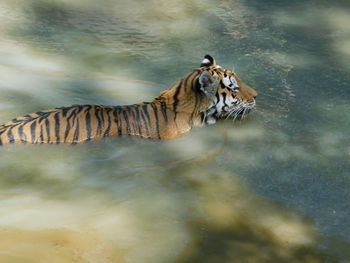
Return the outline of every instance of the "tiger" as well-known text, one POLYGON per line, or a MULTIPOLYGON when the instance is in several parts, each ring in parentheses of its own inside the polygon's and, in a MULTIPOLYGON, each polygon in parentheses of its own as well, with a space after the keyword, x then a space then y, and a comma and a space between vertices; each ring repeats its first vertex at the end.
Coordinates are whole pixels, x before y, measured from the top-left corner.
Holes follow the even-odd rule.
POLYGON ((76 144, 111 136, 133 136, 156 140, 172 139, 188 133, 195 127, 203 126, 207 124, 214 124, 218 120, 246 116, 256 105, 257 92, 241 80, 236 73, 225 69, 216 64, 215 58, 206 54, 199 67, 188 74, 158 96, 152 101, 129 105, 116 106, 94 105, 76 105, 49 109, 22 116, 0 125, 0 145, 19 143, 20 144, 58 144, 62 143, 71 144, 76 144))

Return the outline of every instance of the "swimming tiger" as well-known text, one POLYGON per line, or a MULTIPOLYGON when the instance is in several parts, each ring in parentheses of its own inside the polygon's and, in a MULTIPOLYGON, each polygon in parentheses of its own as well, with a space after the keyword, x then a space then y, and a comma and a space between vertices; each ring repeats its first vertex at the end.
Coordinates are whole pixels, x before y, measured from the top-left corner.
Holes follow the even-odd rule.
POLYGON ((28 143, 37 144, 48 143, 55 144, 64 143, 75 144, 110 136, 135 136, 152 139, 171 139, 187 133, 194 127, 206 124, 214 124, 218 119, 229 118, 235 118, 240 115, 245 115, 255 107, 255 99, 258 93, 242 81, 234 72, 224 69, 217 65, 214 58, 210 55, 206 55, 199 68, 193 71, 168 89, 162 92, 153 101, 130 105, 120 106, 86 105, 76 105, 45 110, 19 117, 0 126, 0 145, 12 143, 28 143))

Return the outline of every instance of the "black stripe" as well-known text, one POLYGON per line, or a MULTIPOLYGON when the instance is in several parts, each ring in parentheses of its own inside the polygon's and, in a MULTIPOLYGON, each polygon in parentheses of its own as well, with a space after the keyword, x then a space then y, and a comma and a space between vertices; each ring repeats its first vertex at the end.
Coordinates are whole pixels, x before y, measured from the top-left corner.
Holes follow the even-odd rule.
POLYGON ((228 106, 226 103, 226 98, 227 94, 226 93, 222 93, 224 106, 228 106))
POLYGON ((141 116, 146 130, 147 138, 150 138, 150 133, 149 126, 148 128, 147 122, 142 111, 141 112, 141 116))
POLYGON ((159 123, 158 112, 157 112, 158 110, 156 106, 157 105, 155 105, 152 103, 150 104, 154 112, 154 114, 156 122, 156 128, 158 139, 161 139, 160 132, 159 123))
POLYGON ((64 142, 66 142, 71 126, 70 128, 70 123, 67 119, 66 131, 65 129, 64 140, 64 142))
POLYGON ((0 125, 1 130, 0 131, 0 146, 4 145, 3 144, 1 137, 2 135, 6 130, 5 126, 3 124, 1 127, 0 125))
POLYGON ((136 117, 135 121, 137 124, 139 132, 139 136, 143 137, 142 130, 142 126, 141 122, 140 113, 138 106, 139 105, 135 105, 136 117))
POLYGON ((198 110, 199 98, 198 94, 196 94, 195 99, 195 105, 189 120, 189 124, 192 128, 193 124, 193 118, 195 114, 196 114, 198 110))
POLYGON ((48 113, 44 111, 39 111, 34 114, 39 115, 35 117, 43 116, 44 115, 48 113))
POLYGON ((105 126, 105 119, 104 114, 105 110, 104 106, 103 109, 101 106, 97 106, 99 107, 99 112, 101 120, 102 123, 101 128, 100 134, 102 135, 102 131, 104 126, 105 126))
POLYGON ((77 144, 79 137, 79 129, 80 131, 79 124, 79 119, 76 119, 76 127, 73 138, 72 144, 77 144))
POLYGON ((122 111, 123 115, 123 116, 126 122, 127 135, 130 135, 130 127, 129 120, 127 114, 125 110, 122 111))
POLYGON ((161 103, 161 109, 165 122, 168 122, 167 109, 167 108, 166 104, 164 100, 162 100, 161 103))
MULTIPOLYGON (((76 115, 76 108, 73 108, 73 109, 69 117, 66 119, 67 123, 64 137, 64 142, 66 142, 68 136, 71 129, 70 120, 74 115, 74 119, 76 115)), ((72 109, 71 107, 70 109, 72 109)))
POLYGON ((55 124, 55 129, 56 143, 59 144, 60 142, 60 134, 59 136, 60 128, 60 123, 59 114, 61 113, 57 112, 54 116, 55 124))
POLYGON ((47 115, 43 115, 39 117, 37 121, 39 125, 40 123, 41 125, 41 122, 47 118, 47 115))
POLYGON ((217 104, 218 103, 220 102, 220 97, 218 91, 215 95, 217 100, 217 104))
MULTIPOLYGON (((184 85, 185 87, 185 89, 186 93, 188 89, 191 88, 193 91, 196 87, 196 82, 198 82, 197 74, 198 76, 201 71, 199 70, 198 70, 196 70, 191 73, 190 74, 186 79, 186 81, 184 85), (188 85, 188 81, 192 78, 191 83, 191 85, 188 85)), ((197 90, 198 92, 198 89, 197 90)))
POLYGON ((178 103, 179 102, 178 97, 182 83, 183 83, 183 79, 176 88, 176 90, 174 96, 173 110, 174 112, 174 120, 176 119, 177 111, 176 111, 178 103))
POLYGON ((85 111, 86 113, 85 119, 86 121, 87 137, 87 141, 91 140, 91 121, 90 108, 92 107, 90 107, 85 111))
POLYGON ((129 123, 133 125, 129 125, 132 126, 133 130, 133 135, 137 135, 136 117, 134 112, 130 106, 126 106, 126 108, 129 114, 130 117, 131 115, 134 121, 132 123, 132 119, 129 123))
POLYGON ((106 109, 99 106, 100 108, 100 115, 102 122, 103 125, 105 121, 104 114, 103 115, 104 111, 102 110, 106 109))
POLYGON ((188 80, 193 76, 199 73, 201 71, 197 70, 188 75, 185 79, 181 80, 181 81, 177 87, 174 95, 173 109, 174 115, 174 120, 176 119, 177 115, 177 108, 179 101, 178 97, 180 92, 181 88, 182 87, 186 88, 188 85, 188 80))
POLYGON ((28 121, 29 121, 33 119, 33 116, 29 114, 25 115, 22 117, 27 119, 25 120, 28 121))
POLYGON ((201 90, 201 86, 199 82, 199 76, 197 77, 195 77, 194 80, 195 81, 192 86, 193 87, 191 87, 194 92, 202 94, 200 91, 201 90))
POLYGON ((107 108, 109 109, 106 109, 106 113, 108 118, 107 123, 108 121, 108 125, 104 134, 104 137, 108 136, 108 135, 110 131, 111 125, 111 121, 109 113, 110 113, 111 109, 107 108))
POLYGON ((68 112, 71 108, 72 107, 64 107, 59 109, 63 110, 62 111, 62 116, 65 117, 66 117, 66 116, 68 112))
POLYGON ((15 118, 10 121, 15 123, 20 121, 22 121, 17 118, 15 118))
POLYGON ((95 115, 97 119, 98 123, 97 132, 97 134, 101 134, 102 130, 101 131, 102 126, 101 119, 99 115, 99 112, 100 110, 98 106, 95 106, 95 115))
POLYGON ((21 142, 26 143, 27 139, 26 140, 26 136, 23 132, 23 125, 19 126, 18 130, 18 134, 21 141, 21 142))
POLYGON ((115 107, 113 113, 117 127, 118 132, 118 136, 122 136, 121 121, 119 118, 120 113, 120 109, 119 107, 115 107))
POLYGON ((7 132, 8 142, 10 143, 14 143, 15 139, 14 141, 13 131, 12 133, 12 127, 10 127, 7 132))
POLYGON ((43 132, 43 127, 44 126, 40 125, 40 141, 41 139, 40 143, 43 144, 44 143, 43 132))
POLYGON ((51 138, 50 137, 50 123, 48 119, 46 119, 45 122, 46 131, 47 135, 47 143, 50 143, 51 138))
POLYGON ((147 104, 144 104, 142 107, 142 109, 147 118, 150 130, 152 127, 151 121, 148 111, 147 104))
MULTIPOLYGON (((72 114, 72 122, 73 126, 72 124, 73 127, 75 122, 76 123, 77 121, 79 127, 79 118, 77 118, 78 114, 81 113, 84 107, 84 105, 76 105, 73 107, 76 107, 75 111, 74 109, 74 114, 72 114)), ((74 137, 75 133, 73 136, 73 141, 74 139, 74 137)), ((79 138, 79 134, 78 132, 78 136, 79 138)))
MULTIPOLYGON (((194 115, 198 113, 198 106, 200 101, 200 97, 202 93, 196 92, 195 93, 195 104, 191 115, 189 121, 189 125, 192 126, 193 126, 193 121, 194 115)), ((191 84, 192 90, 198 91, 199 90, 198 85, 199 87, 199 78, 194 77, 191 84)))
POLYGON ((77 112, 76 113, 78 114, 83 110, 84 106, 85 105, 75 105, 76 108, 77 106, 77 112))
POLYGON ((30 125, 31 135, 31 142, 34 143, 35 143, 35 137, 36 139, 35 133, 36 125, 36 121, 32 121, 34 122, 30 125))
POLYGON ((74 116, 76 116, 77 113, 76 112, 77 108, 72 108, 74 107, 70 108, 73 109, 71 113, 67 118, 67 122, 68 121, 74 116))

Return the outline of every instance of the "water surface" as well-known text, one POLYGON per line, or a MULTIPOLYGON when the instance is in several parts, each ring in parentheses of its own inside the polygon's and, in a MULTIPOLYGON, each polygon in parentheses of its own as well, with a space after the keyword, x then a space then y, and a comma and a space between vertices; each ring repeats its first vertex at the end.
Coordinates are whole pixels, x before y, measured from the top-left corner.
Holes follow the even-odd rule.
POLYGON ((259 92, 256 110, 243 122, 222 121, 212 126, 194 130, 190 135, 170 141, 160 142, 126 138, 111 138, 74 147, 62 145, 13 146, 0 148, 0 262, 172 262, 176 263, 209 262, 349 262, 350 234, 349 118, 350 44, 350 10, 347 1, 278 1, 236 0, 128 1, 54 0, 2 0, 0 6, 0 121, 5 122, 17 116, 47 108, 76 104, 126 104, 150 100, 199 65, 204 54, 212 54, 221 66, 235 71, 259 92))

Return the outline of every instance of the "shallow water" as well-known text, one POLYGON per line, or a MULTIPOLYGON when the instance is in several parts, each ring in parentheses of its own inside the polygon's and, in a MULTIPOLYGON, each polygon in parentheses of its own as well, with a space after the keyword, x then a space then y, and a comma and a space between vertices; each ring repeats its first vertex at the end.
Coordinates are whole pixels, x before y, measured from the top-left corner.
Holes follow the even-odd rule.
POLYGON ((245 121, 234 123, 227 121, 193 131, 190 135, 175 140, 162 142, 114 138, 72 147, 61 145, 13 146, 0 148, 0 262, 143 262, 209 262, 349 262, 350 234, 349 118, 350 44, 350 7, 346 1, 278 1, 236 0, 128 1, 128 5, 121 1, 63 0, 50 1, 30 0, 2 0, 0 6, 0 121, 4 122, 17 116, 47 108, 82 103, 117 105, 150 100, 187 73, 198 66, 204 54, 212 54, 221 66, 235 71, 259 92, 257 108, 245 121))

